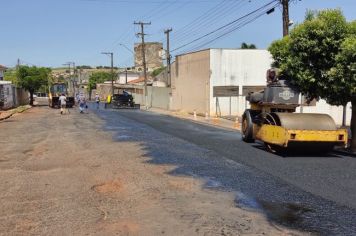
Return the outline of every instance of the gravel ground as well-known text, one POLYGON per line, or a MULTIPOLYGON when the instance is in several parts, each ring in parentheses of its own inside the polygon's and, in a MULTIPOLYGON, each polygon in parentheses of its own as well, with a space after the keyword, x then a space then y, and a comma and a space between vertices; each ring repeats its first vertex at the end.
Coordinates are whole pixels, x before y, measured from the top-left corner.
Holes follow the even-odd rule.
MULTIPOLYGON (((310 209, 302 207, 297 204, 257 200, 251 199, 243 189, 260 188, 261 183, 265 181, 266 186, 274 186, 275 180, 259 174, 250 168, 227 159, 210 150, 171 135, 159 132, 148 126, 126 118, 115 112, 104 111, 98 116, 92 113, 82 115, 72 109, 70 115, 60 116, 58 111, 47 108, 35 108, 0 123, 0 207, 0 235, 247 235, 296 235, 309 234, 309 229, 302 230, 292 225, 300 220, 300 214, 309 213, 310 209), (274 213, 270 216, 259 209, 260 205, 274 213), (238 189, 233 183, 246 187, 238 189), (284 224, 286 219, 291 224, 284 224)), ((283 192, 289 190, 287 186, 281 186, 283 192)), ((269 192, 282 191, 271 188, 269 192)), ((342 234, 346 229, 339 229, 342 234)))

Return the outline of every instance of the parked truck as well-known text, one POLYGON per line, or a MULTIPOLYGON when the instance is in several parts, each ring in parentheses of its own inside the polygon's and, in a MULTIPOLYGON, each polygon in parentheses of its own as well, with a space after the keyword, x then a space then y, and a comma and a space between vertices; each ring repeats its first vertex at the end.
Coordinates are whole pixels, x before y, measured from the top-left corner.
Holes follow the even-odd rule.
POLYGON ((59 101, 59 97, 63 94, 65 94, 67 98, 67 102, 66 105, 68 108, 72 108, 75 104, 75 100, 73 92, 69 91, 68 92, 68 87, 66 83, 54 83, 50 86, 49 91, 49 98, 48 96, 49 103, 49 107, 54 108, 59 108, 60 106, 59 101))

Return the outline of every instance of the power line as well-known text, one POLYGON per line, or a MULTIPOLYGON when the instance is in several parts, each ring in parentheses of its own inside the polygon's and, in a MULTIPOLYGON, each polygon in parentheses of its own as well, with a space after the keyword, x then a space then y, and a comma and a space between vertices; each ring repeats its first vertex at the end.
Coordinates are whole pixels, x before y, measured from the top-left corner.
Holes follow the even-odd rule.
MULTIPOLYGON (((217 36, 214 38, 204 42, 198 46, 190 50, 185 51, 194 51, 199 49, 214 42, 231 33, 239 29, 256 20, 267 13, 264 10, 264 12, 260 13, 255 16, 254 16, 251 18, 247 19, 244 21, 238 24, 238 25, 233 27, 233 28, 226 31, 218 36, 217 36)), ((278 6, 278 4, 277 3, 274 7, 278 6)))
POLYGON ((257 12, 258 12, 272 4, 278 1, 279 3, 279 0, 274 0, 270 2, 255 10, 239 18, 212 31, 197 38, 187 43, 176 48, 172 50, 172 52, 176 51, 192 44, 215 33, 220 31, 232 25, 237 23, 245 18, 250 16, 257 12))
MULTIPOLYGON (((175 2, 173 1, 157 1, 159 0, 154 1, 138 0, 81 0, 79 1, 86 2, 91 2, 110 3, 131 3, 150 4, 161 4, 175 2)), ((195 0, 193 1, 189 0, 184 0, 186 1, 181 1, 179 2, 190 3, 197 3, 195 4, 204 3, 210 3, 214 0, 195 0)), ((234 0, 226 0, 229 1, 236 1, 234 0)))
POLYGON ((220 17, 221 19, 225 19, 227 15, 233 11, 238 7, 243 4, 245 0, 239 0, 230 5, 230 3, 225 0, 212 9, 200 16, 200 19, 196 20, 194 20, 189 24, 190 26, 181 29, 182 33, 178 32, 177 31, 178 36, 173 39, 174 42, 182 40, 184 37, 189 36, 195 35, 200 31, 198 30, 204 29, 204 26, 209 26, 209 28, 213 26, 211 25, 218 24, 216 20, 220 17))

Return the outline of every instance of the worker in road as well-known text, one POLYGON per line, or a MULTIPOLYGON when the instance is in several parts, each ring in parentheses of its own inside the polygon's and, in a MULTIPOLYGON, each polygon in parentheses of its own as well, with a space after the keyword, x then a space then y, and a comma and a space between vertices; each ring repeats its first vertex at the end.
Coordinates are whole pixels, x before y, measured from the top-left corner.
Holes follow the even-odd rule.
POLYGON ((86 104, 86 100, 84 94, 80 94, 79 97, 79 105, 80 113, 84 113, 84 111, 87 105, 86 104))
POLYGON ((96 93, 95 97, 95 101, 97 109, 99 109, 100 105, 100 97, 98 93, 96 93))
POLYGON ((66 101, 67 99, 64 93, 61 93, 63 94, 59 97, 60 113, 61 115, 64 114, 66 107, 66 101))

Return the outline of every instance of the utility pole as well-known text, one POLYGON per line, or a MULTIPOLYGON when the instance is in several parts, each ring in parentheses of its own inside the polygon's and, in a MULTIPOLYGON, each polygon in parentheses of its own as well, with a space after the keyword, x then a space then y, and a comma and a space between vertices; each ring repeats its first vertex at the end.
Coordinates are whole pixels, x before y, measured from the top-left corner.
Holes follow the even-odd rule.
POLYGON ((172 28, 168 29, 163 32, 166 34, 167 38, 167 47, 166 52, 167 68, 167 76, 168 74, 167 82, 169 88, 171 85, 171 63, 170 46, 170 32, 172 32, 172 28))
POLYGON ((128 74, 127 67, 125 67, 125 84, 129 83, 128 82, 128 74))
POLYGON ((342 126, 345 127, 346 127, 347 112, 347 105, 344 105, 343 108, 343 113, 342 126))
MULTIPOLYGON (((67 66, 68 66, 68 67, 69 73, 68 71, 69 75, 69 82, 71 82, 71 68, 72 62, 68 62, 62 65, 67 66)), ((68 83, 68 88, 70 84, 71 83, 68 83)), ((68 92, 67 90, 66 92, 68 92)))
POLYGON ((283 35, 284 37, 288 35, 289 33, 289 26, 290 22, 289 17, 289 0, 280 0, 283 7, 283 35))
POLYGON ((144 78, 145 96, 145 105, 147 110, 148 108, 148 100, 147 83, 147 67, 146 63, 145 48, 145 39, 144 26, 147 25, 151 25, 151 22, 147 23, 143 22, 139 21, 141 22, 134 22, 135 25, 140 25, 141 27, 141 33, 136 34, 139 36, 141 36, 142 42, 142 46, 141 44, 142 50, 143 66, 144 74, 144 78))
POLYGON ((17 65, 16 68, 19 69, 20 65, 20 59, 18 57, 17 61, 17 65))
POLYGON ((114 78, 113 63, 114 65, 113 58, 113 52, 103 52, 102 54, 106 55, 110 55, 111 59, 111 76, 112 74, 111 81, 111 86, 112 98, 114 95, 114 78))
POLYGON ((77 96, 76 95, 76 87, 75 89, 76 85, 76 69, 75 62, 72 62, 73 68, 73 77, 72 81, 73 89, 73 97, 77 96))

